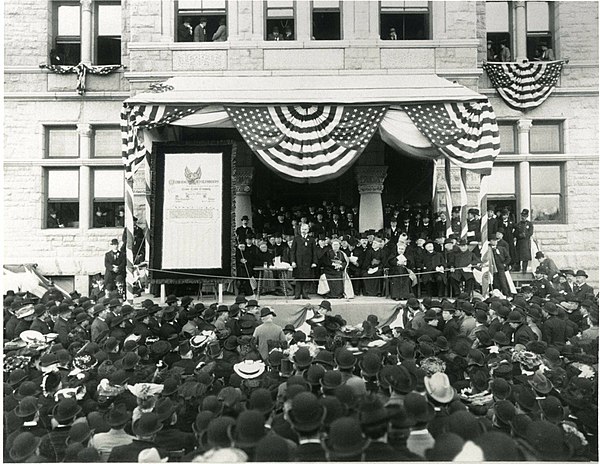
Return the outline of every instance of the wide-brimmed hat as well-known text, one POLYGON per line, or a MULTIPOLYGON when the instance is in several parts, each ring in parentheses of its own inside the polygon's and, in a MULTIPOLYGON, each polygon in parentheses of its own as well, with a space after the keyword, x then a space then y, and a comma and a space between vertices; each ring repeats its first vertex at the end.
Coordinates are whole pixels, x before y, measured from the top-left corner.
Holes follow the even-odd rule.
POLYGON ((73 398, 66 398, 59 401, 53 409, 52 412, 53 417, 59 422, 63 422, 73 418, 79 414, 82 410, 82 409, 73 398))
POLYGON ((324 444, 329 454, 338 457, 349 457, 361 453, 368 447, 370 440, 366 438, 362 431, 360 423, 356 418, 350 417, 342 417, 332 422, 330 426, 328 435, 324 442, 324 444))
POLYGON ((139 452, 137 462, 140 463, 152 463, 167 462, 169 457, 161 458, 157 448, 152 447, 150 448, 145 448, 139 452))
POLYGON ((158 414, 152 412, 148 413, 143 413, 140 418, 133 422, 132 426, 132 430, 135 435, 144 437, 153 435, 160 431, 163 427, 163 425, 159 418, 158 414))
POLYGON ((125 403, 116 403, 109 409, 105 417, 106 422, 109 426, 114 427, 118 427, 123 425, 127 423, 131 418, 131 414, 127 411, 125 403))
POLYGON ((236 364, 233 367, 234 372, 244 379, 252 379, 258 377, 265 372, 265 366, 264 362, 260 361, 252 360, 247 359, 236 364))
POLYGON ((325 408, 320 404, 316 396, 309 392, 303 392, 295 395, 292 401, 292 406, 289 413, 290 422, 295 429, 301 432, 310 432, 318 430, 323 423, 326 412, 325 408))
POLYGON ((532 376, 527 378, 528 383, 531 385, 534 390, 544 395, 550 392, 553 388, 552 382, 547 379, 545 375, 538 370, 532 376))
POLYGON ((10 449, 9 454, 14 462, 23 462, 35 453, 41 441, 41 438, 34 435, 30 432, 23 432, 16 436, 10 449))
POLYGON ((430 377, 425 377, 424 382, 427 393, 430 397, 439 403, 450 403, 456 395, 456 391, 454 387, 451 386, 448 376, 444 373, 440 372, 436 372, 430 377))
POLYGON ((271 307, 267 306, 263 307, 262 306, 260 313, 260 317, 265 317, 271 315, 275 317, 276 317, 276 315, 271 307))

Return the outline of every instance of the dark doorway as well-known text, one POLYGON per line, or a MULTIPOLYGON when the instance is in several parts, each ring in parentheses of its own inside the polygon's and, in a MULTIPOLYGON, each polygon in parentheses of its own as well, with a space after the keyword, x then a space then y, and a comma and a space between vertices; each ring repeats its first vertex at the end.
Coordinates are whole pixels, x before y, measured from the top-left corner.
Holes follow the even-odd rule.
POLYGON ((388 167, 387 176, 384 183, 383 200, 383 204, 396 204, 400 205, 407 202, 413 205, 419 203, 422 205, 430 205, 432 197, 433 169, 433 162, 429 160, 420 160, 402 153, 396 151, 392 148, 386 145, 385 150, 385 163, 388 167))
POLYGON ((341 176, 332 180, 315 184, 303 184, 291 182, 284 179, 263 164, 258 158, 254 156, 254 165, 255 169, 253 185, 252 205, 264 205, 268 202, 274 207, 284 206, 287 208, 304 205, 321 205, 324 200, 338 205, 343 204, 349 207, 359 204, 359 193, 353 169, 351 168, 341 176))

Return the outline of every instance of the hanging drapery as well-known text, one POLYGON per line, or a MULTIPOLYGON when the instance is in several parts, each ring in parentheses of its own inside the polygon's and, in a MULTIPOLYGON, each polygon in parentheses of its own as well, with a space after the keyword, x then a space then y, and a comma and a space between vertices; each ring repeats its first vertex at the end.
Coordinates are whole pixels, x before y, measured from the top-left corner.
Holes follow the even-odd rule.
POLYGON ((491 62, 482 64, 487 73, 493 86, 498 92, 507 105, 516 110, 528 110, 539 106, 549 97, 557 83, 564 63, 563 61, 554 61, 550 62, 539 62, 509 63, 491 62))
POLYGON ((319 183, 342 175, 353 163, 370 141, 387 110, 387 106, 330 106, 301 105, 297 106, 231 106, 225 107, 236 128, 249 146, 259 157, 262 162, 290 181, 300 183, 319 183))
POLYGON ((121 65, 97 65, 99 66, 88 65, 84 63, 80 63, 74 66, 62 65, 55 65, 41 64, 38 66, 42 69, 46 69, 54 73, 61 74, 66 74, 73 73, 77 74, 77 81, 76 90, 81 95, 85 93, 86 89, 86 78, 87 74, 107 75, 117 71, 125 66, 121 65))

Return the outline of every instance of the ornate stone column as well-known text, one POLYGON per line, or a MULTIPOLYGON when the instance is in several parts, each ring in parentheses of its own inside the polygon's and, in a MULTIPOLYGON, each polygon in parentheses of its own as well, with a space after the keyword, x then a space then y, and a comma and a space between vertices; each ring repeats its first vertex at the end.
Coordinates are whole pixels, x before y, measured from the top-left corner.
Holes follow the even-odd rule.
POLYGON ((91 0, 80 0, 81 8, 81 61, 85 64, 91 65, 92 59, 92 9, 93 5, 91 0))
MULTIPOLYGON (((517 209, 531 209, 530 169, 530 163, 527 161, 521 161, 519 164, 518 201, 517 209)), ((527 156, 530 152, 530 132, 532 124, 532 120, 528 119, 522 119, 517 122, 518 142, 518 151, 520 155, 527 156)), ((518 217, 519 210, 514 213, 518 217)))
POLYGON ((235 229, 241 224, 241 218, 245 215, 249 217, 249 225, 252 226, 252 207, 251 202, 252 184, 254 172, 254 167, 240 167, 238 166, 234 175, 235 189, 235 197, 236 201, 235 206, 235 229))
POLYGON ((360 232, 370 229, 378 230, 383 228, 383 208, 381 194, 383 189, 388 167, 386 166, 356 166, 355 171, 360 196, 359 213, 359 228, 360 232))

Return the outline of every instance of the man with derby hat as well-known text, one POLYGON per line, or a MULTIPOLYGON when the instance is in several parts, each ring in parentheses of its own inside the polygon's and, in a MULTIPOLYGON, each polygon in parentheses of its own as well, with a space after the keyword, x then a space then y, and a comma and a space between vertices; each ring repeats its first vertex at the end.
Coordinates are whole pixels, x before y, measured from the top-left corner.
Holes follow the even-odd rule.
POLYGON ((260 354, 263 360, 267 362, 269 351, 273 348, 286 346, 286 338, 281 327, 273 322, 273 318, 276 316, 271 307, 266 306, 261 309, 260 317, 262 323, 255 329, 253 335, 260 354))
POLYGON ((565 344, 567 339, 566 332, 566 321, 558 317, 558 308, 556 304, 551 301, 544 303, 543 312, 548 318, 543 323, 541 327, 542 335, 542 340, 546 342, 550 346, 561 346, 565 344))
POLYGON ((62 461, 65 456, 66 446, 66 440, 69 435, 70 430, 76 417, 81 413, 82 409, 77 403, 76 399, 67 398, 59 401, 53 409, 52 414, 53 418, 56 423, 56 427, 43 437, 40 446, 40 454, 49 461, 58 462, 62 461))
POLYGON ((295 460, 302 462, 321 462, 326 461, 326 456, 320 440, 320 432, 326 414, 326 410, 314 394, 307 392, 296 394, 291 402, 291 407, 288 413, 288 420, 298 436, 298 446, 295 452, 295 460))
POLYGON ((49 316, 47 313, 45 305, 41 304, 34 305, 34 312, 32 321, 29 329, 34 330, 41 333, 45 335, 46 334, 50 333, 49 316))
POLYGON ((125 277, 125 266, 126 262, 124 253, 119 250, 119 243, 117 239, 112 239, 110 243, 111 249, 105 253, 104 258, 105 273, 104 278, 104 284, 108 290, 112 290, 115 288, 117 276, 125 277))
POLYGON ((109 456, 108 462, 138 462, 138 456, 141 451, 148 448, 157 448, 161 457, 167 455, 166 451, 156 446, 155 439, 156 435, 163 427, 158 415, 152 411, 148 413, 143 413, 140 418, 133 422, 132 430, 136 437, 130 444, 114 447, 109 456))
POLYGON ((524 317, 521 312, 514 310, 509 313, 508 318, 508 324, 510 327, 512 332, 511 336, 511 340, 513 344, 520 344, 525 345, 529 342, 537 339, 536 335, 533 332, 529 327, 524 321, 524 317))
POLYGON ((253 229, 249 225, 249 217, 245 214, 241 219, 241 225, 237 228, 235 232, 238 239, 239 243, 245 243, 246 239, 248 235, 254 235, 253 229))
POLYGON ((586 283, 588 277, 587 273, 583 270, 578 270, 575 274, 576 283, 574 287, 573 292, 578 301, 582 301, 586 299, 586 297, 594 298, 594 289, 590 285, 586 283))
POLYGON ((528 220, 529 214, 529 209, 523 209, 521 213, 521 219, 515 226, 516 250, 516 256, 515 271, 521 270, 523 272, 527 272, 528 265, 532 258, 531 253, 531 240, 534 230, 532 222, 528 220))
POLYGON ((88 446, 94 447, 101 455, 103 461, 107 461, 113 448, 120 446, 131 444, 135 438, 124 431, 124 427, 131 420, 131 415, 124 403, 114 403, 108 411, 105 416, 106 423, 110 426, 110 431, 103 433, 97 433, 93 435, 88 446))

